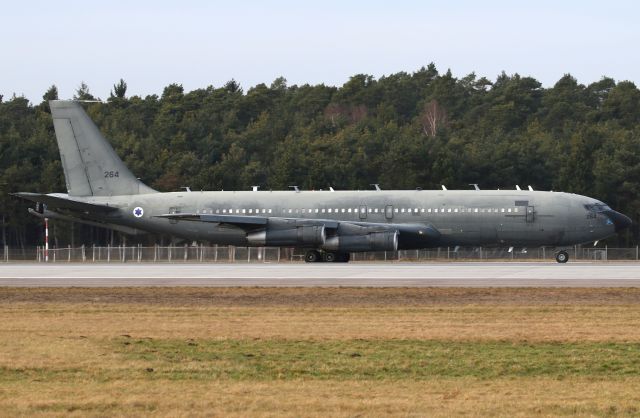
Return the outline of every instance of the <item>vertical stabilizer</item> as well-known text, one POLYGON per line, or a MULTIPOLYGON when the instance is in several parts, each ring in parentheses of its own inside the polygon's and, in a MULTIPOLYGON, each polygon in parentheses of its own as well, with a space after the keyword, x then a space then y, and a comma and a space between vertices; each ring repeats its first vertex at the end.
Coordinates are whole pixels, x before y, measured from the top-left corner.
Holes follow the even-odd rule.
POLYGON ((55 100, 49 102, 66 181, 68 194, 74 196, 104 196, 154 193, 155 191, 141 182, 132 174, 119 157, 78 102, 55 100))

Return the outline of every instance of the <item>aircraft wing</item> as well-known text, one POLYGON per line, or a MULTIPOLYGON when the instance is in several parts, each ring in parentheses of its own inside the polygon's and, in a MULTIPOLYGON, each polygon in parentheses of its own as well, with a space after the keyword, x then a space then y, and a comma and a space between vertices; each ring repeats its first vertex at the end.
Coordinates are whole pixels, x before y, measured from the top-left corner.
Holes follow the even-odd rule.
POLYGON ((35 202, 44 204, 51 209, 67 209, 77 211, 96 213, 106 213, 114 211, 118 209, 117 207, 97 204, 71 199, 65 194, 46 194, 21 192, 12 194, 12 195, 35 202))
POLYGON ((256 226, 265 225, 269 222, 267 217, 253 216, 220 215, 206 214, 175 213, 177 214, 166 214, 153 216, 159 218, 164 218, 174 220, 178 220, 202 222, 217 223, 241 226, 256 226))
POLYGON ((170 214, 157 215, 153 217, 177 220, 216 223, 238 226, 244 229, 265 226, 270 223, 290 223, 296 226, 313 226, 311 225, 324 226, 327 228, 337 228, 338 222, 333 220, 311 219, 292 218, 236 215, 202 214, 182 213, 170 214))
POLYGON ((432 225, 418 224, 398 224, 376 223, 361 221, 339 221, 327 219, 315 219, 276 217, 236 215, 202 214, 184 213, 156 215, 155 217, 176 220, 215 223, 234 226, 248 231, 267 228, 282 229, 306 226, 320 226, 339 234, 344 233, 352 235, 365 234, 375 232, 397 231, 406 236, 414 235, 422 239, 433 239, 440 236, 440 232, 432 225))

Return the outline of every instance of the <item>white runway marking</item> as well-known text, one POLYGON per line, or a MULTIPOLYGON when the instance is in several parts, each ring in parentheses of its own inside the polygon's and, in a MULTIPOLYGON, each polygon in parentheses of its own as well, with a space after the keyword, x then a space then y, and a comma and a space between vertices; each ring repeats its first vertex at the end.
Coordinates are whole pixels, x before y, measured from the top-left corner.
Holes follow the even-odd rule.
POLYGON ((417 287, 434 286, 515 287, 519 286, 554 287, 564 286, 579 287, 640 287, 640 263, 585 263, 575 262, 562 265, 554 263, 520 263, 464 262, 460 263, 386 263, 310 264, 136 264, 7 264, 0 266, 0 286, 52 287, 197 286, 355 286, 365 287, 374 286, 417 287))

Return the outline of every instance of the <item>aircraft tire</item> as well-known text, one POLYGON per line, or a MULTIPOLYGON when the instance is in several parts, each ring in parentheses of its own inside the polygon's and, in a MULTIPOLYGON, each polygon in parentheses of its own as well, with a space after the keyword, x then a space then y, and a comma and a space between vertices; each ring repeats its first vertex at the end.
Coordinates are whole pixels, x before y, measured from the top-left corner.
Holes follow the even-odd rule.
POLYGON ((325 252, 323 255, 323 261, 328 262, 335 262, 337 259, 337 254, 333 252, 325 252))
POLYGON ((567 263, 569 259, 569 254, 565 251, 558 251, 560 252, 556 253, 556 261, 559 263, 567 263))
POLYGON ((315 250, 310 250, 305 253, 305 262, 310 263, 322 261, 319 252, 315 250))

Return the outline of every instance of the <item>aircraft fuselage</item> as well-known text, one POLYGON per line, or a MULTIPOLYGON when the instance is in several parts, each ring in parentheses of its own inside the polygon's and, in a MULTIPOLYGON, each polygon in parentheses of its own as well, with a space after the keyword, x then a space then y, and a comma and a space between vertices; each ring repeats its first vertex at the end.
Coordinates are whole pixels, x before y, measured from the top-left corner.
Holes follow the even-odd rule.
POLYGON ((600 240, 614 234, 626 220, 616 221, 615 216, 622 216, 595 199, 579 195, 556 192, 505 190, 458 191, 454 190, 416 190, 412 191, 335 191, 181 192, 86 198, 87 202, 115 206, 119 209, 100 220, 146 231, 173 235, 193 240, 201 240, 223 245, 252 245, 243 229, 222 224, 158 218, 159 215, 186 213, 252 216, 289 219, 317 219, 358 223, 432 226, 440 234, 419 240, 410 239, 400 231, 398 248, 405 249, 460 245, 465 246, 494 245, 519 246, 566 246, 600 240), (597 211, 589 209, 602 204, 597 211))

